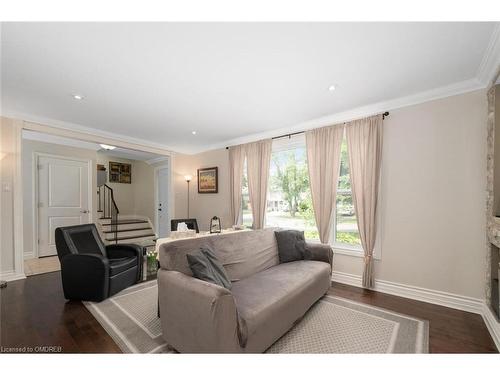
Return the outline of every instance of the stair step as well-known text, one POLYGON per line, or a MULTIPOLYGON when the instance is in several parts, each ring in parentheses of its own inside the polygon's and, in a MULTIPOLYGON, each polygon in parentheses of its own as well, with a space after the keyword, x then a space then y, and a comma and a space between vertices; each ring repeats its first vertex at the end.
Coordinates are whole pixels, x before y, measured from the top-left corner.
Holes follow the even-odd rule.
MULTIPOLYGON (((148 227, 133 228, 123 229, 118 229, 115 231, 119 233, 122 232, 138 231, 143 230, 150 230, 152 229, 148 226, 148 227)), ((103 231, 103 233, 107 234, 116 232, 111 230, 105 230, 107 231, 103 231)))
MULTIPOLYGON (((133 224, 144 223, 148 223, 148 221, 147 220, 135 219, 124 219, 122 220, 118 220, 117 222, 101 223, 102 226, 118 225, 123 224, 133 224)), ((107 219, 109 219, 108 217, 107 219)))
POLYGON ((146 234, 131 236, 118 237, 117 239, 118 241, 123 240, 140 239, 138 238, 150 239, 152 236, 153 238, 155 237, 155 233, 151 232, 147 234, 146 234))
POLYGON ((127 229, 134 230, 141 230, 145 227, 148 227, 149 229, 154 231, 149 223, 133 223, 131 224, 119 224, 115 226, 114 225, 110 226, 101 226, 101 230, 104 232, 105 231, 109 231, 109 232, 114 229, 123 230, 127 229))
MULTIPOLYGON (((118 241, 119 245, 121 243, 131 243, 138 244, 142 246, 147 246, 151 240, 155 238, 155 236, 153 235, 149 237, 140 237, 133 239, 119 239, 118 241)), ((110 243, 114 243, 114 240, 109 240, 110 243)))
MULTIPOLYGON (((149 228, 139 229, 134 229, 124 232, 116 232, 118 239, 127 238, 131 238, 149 236, 154 235, 154 230, 153 232, 152 228, 148 227, 149 228)), ((109 232, 104 234, 106 240, 110 240, 110 241, 114 240, 115 232, 109 232)))

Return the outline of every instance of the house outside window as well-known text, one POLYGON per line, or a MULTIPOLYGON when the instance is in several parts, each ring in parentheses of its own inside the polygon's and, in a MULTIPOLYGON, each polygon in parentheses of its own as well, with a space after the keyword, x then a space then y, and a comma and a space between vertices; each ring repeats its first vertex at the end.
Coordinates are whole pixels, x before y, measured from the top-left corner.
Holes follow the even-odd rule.
POLYGON ((266 227, 277 227, 288 229, 304 230, 306 239, 319 240, 319 234, 315 222, 310 191, 305 137, 301 135, 290 138, 279 139, 274 141, 270 167, 267 201, 266 222, 266 227))
POLYGON ((334 247, 344 248, 362 251, 353 199, 351 185, 348 152, 345 134, 341 145, 340 168, 336 201, 336 209, 334 213, 332 240, 333 239, 334 247))
MULTIPOLYGON (((305 136, 303 134, 288 138, 274 140, 270 166, 265 223, 265 227, 277 227, 304 231, 306 239, 319 241, 319 234, 316 226, 309 182, 305 136)), ((334 248, 362 254, 362 250, 357 223, 352 194, 347 144, 345 135, 341 145, 340 167, 336 203, 336 209, 333 216, 330 242, 334 248)), ((243 173, 242 194, 242 217, 244 226, 251 227, 253 219, 249 200, 247 170, 245 161, 243 173)))
POLYGON ((247 227, 252 227, 253 219, 249 197, 248 181, 247 170, 247 162, 245 157, 245 160, 243 169, 242 188, 242 223, 247 227))

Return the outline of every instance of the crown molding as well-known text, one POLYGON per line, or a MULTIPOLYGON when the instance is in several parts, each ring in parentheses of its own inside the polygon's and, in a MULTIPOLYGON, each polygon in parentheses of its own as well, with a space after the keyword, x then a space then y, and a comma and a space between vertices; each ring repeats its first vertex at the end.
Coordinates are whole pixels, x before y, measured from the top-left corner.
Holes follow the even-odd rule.
MULTIPOLYGON (((100 137, 112 140, 119 141, 134 145, 155 149, 170 154, 173 152, 185 153, 189 153, 190 150, 182 149, 172 146, 159 143, 153 142, 139 138, 114 133, 70 122, 53 119, 16 111, 1 109, 0 116, 24 121, 30 123, 38 124, 46 127, 82 134, 87 136, 100 137)), ((74 137, 78 139, 77 134, 74 137)))
POLYGON ((289 127, 284 127, 269 131, 254 134, 200 147, 182 148, 162 144, 96 129, 73 123, 35 116, 24 113, 9 111, 3 111, 2 116, 41 124, 58 129, 74 131, 88 135, 104 137, 108 139, 121 141, 146 147, 150 147, 167 152, 175 152, 189 155, 193 155, 204 152, 256 141, 295 132, 304 131, 320 127, 327 126, 349 121, 379 113, 460 94, 485 88, 487 84, 478 79, 474 78, 403 97, 380 102, 359 107, 349 110, 303 122, 289 127))
POLYGON ((400 108, 440 99, 473 91, 485 88, 487 85, 475 78, 403 97, 359 107, 346 111, 300 123, 293 126, 280 128, 270 131, 252 134, 252 135, 231 139, 227 141, 207 146, 203 151, 207 151, 256 141, 295 132, 305 131, 320 127, 333 125, 349 121, 400 108))
POLYGON ((476 76, 479 81, 485 86, 490 85, 496 77, 497 72, 500 62, 500 23, 496 22, 495 26, 482 60, 478 69, 476 76))
POLYGON ((2 115, 8 117, 41 124, 54 128, 120 141, 145 147, 150 147, 168 153, 174 152, 191 155, 235 145, 242 144, 295 132, 308 130, 319 127, 332 125, 372 115, 378 113, 422 103, 485 88, 492 84, 496 77, 500 60, 500 23, 496 21, 495 26, 477 72, 476 77, 449 85, 386 101, 371 104, 304 122, 290 126, 253 134, 203 146, 197 146, 185 148, 180 148, 173 145, 162 144, 142 139, 109 132, 73 123, 42 117, 20 112, 3 110, 2 115))
POLYGON ((160 163, 163 163, 169 161, 170 158, 167 156, 162 156, 160 157, 159 157, 151 159, 145 161, 148 165, 152 165, 160 163))

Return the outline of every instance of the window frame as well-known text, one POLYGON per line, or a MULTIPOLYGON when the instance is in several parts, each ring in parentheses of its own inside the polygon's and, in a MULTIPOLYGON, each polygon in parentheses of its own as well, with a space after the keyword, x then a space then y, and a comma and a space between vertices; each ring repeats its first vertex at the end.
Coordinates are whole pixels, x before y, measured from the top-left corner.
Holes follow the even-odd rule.
MULTIPOLYGON (((345 255, 355 257, 364 258, 364 251, 361 245, 351 245, 335 241, 336 235, 336 211, 337 207, 335 205, 335 209, 332 213, 332 227, 330 233, 329 243, 332 247, 334 254, 345 255)), ((383 230, 382 213, 382 167, 381 169, 379 185, 377 201, 377 228, 376 239, 373 254, 373 258, 377 260, 382 260, 382 245, 381 247, 383 230)), ((339 169, 339 178, 340 176, 340 167, 339 169)))
MULTIPOLYGON (((331 223, 332 227, 331 227, 329 243, 337 252, 347 255, 360 256, 364 256, 363 247, 359 244, 355 245, 336 241, 337 227, 337 199, 340 191, 339 186, 340 176, 342 168, 339 166, 337 178, 337 187, 335 199, 335 208, 332 213, 331 223)), ((345 127, 343 133, 342 143, 347 142, 345 127)), ((351 174, 350 164, 349 167, 349 179, 351 174)), ((350 189, 351 196, 353 195, 352 188, 350 189)), ((339 165, 342 162, 339 156, 339 165)), ((359 234, 359 228, 356 222, 357 229, 359 234)), ((357 213, 356 216, 357 219, 357 213)))
MULTIPOLYGON (((244 222, 243 209, 245 198, 244 200, 243 187, 243 180, 246 173, 247 183, 248 184, 247 161, 247 159, 245 155, 243 165, 242 174, 241 179, 242 177, 241 194, 241 208, 239 218, 239 223, 242 225, 246 225, 244 222)), ((253 214, 251 210, 250 211, 252 216, 252 220, 249 226, 251 228, 253 228, 253 214)), ((250 201, 249 198, 249 192, 248 195, 248 201, 250 201)), ((248 190, 248 185, 247 187, 248 190)))
MULTIPOLYGON (((361 245, 352 245, 335 241, 336 235, 336 214, 337 206, 333 211, 332 214, 330 237, 328 244, 332 247, 334 254, 336 254, 362 258, 364 257, 364 252, 361 245)), ((378 225, 377 230, 377 234, 373 256, 377 260, 382 260, 382 248, 381 248, 383 228, 382 215, 382 178, 379 180, 379 194, 377 204, 377 221, 378 225)), ((299 134, 290 137, 273 140, 272 153, 289 150, 306 145, 305 136, 304 134, 299 134)), ((320 239, 308 239, 307 242, 319 243, 320 239)), ((243 223, 243 210, 241 210, 241 223, 243 223)), ((306 151, 306 161, 307 159, 307 149, 306 151)), ((340 167, 339 169, 339 178, 340 176, 340 167)), ((242 198, 242 207, 243 205, 243 196, 242 198)), ((266 222, 263 226, 267 226, 266 222)), ((382 177, 382 170, 380 176, 382 177)), ((335 203, 337 198, 335 197, 335 203)))
MULTIPOLYGON (((272 149, 271 154, 278 152, 282 152, 294 150, 298 148, 304 148, 305 152, 305 163, 307 168, 307 148, 305 135, 304 133, 300 133, 289 136, 277 139, 273 139, 272 145, 272 149)), ((306 240, 309 242, 318 243, 320 242, 319 238, 317 239, 313 239, 307 238, 306 240)), ((267 209, 266 214, 264 227, 272 227, 267 224, 267 209)), ((269 192, 269 185, 266 193, 267 195, 269 192)), ((266 202, 268 198, 266 195, 266 202)), ((271 176, 269 174, 269 179, 271 176)), ((269 181, 270 184, 270 178, 269 181)))

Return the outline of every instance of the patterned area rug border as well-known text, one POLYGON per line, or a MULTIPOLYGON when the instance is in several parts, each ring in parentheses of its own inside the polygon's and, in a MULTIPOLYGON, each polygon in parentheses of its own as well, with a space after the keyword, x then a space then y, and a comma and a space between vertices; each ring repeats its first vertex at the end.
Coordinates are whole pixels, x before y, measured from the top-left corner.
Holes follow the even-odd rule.
MULTIPOLYGON (((326 295, 311 308, 300 321, 266 351, 266 353, 428 353, 429 325, 427 321, 385 309, 334 296, 326 295)), ((160 321, 157 315, 157 281, 153 280, 148 282, 137 284, 100 303, 84 302, 86 307, 125 353, 161 353, 172 352, 162 338, 160 321)))

